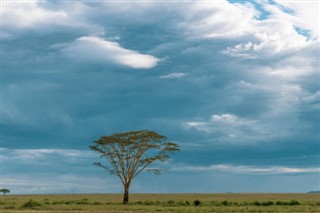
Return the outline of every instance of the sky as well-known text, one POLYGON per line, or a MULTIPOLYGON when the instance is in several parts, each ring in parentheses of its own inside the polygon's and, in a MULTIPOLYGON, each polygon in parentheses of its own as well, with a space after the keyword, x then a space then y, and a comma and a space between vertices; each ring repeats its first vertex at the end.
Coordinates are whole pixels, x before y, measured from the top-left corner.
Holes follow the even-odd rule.
POLYGON ((102 136, 119 132, 146 129, 155 131, 181 146, 181 151, 171 157, 168 162, 152 165, 168 170, 159 176, 147 173, 137 176, 132 183, 130 193, 210 193, 233 192, 304 192, 320 190, 320 89, 319 2, 315 0, 302 1, 288 0, 239 1, 235 0, 197 1, 78 1, 23 0, 18 1, 2 0, 1 8, 1 188, 7 188, 14 194, 71 193, 121 193, 123 189, 120 180, 92 164, 102 159, 87 147, 102 136))

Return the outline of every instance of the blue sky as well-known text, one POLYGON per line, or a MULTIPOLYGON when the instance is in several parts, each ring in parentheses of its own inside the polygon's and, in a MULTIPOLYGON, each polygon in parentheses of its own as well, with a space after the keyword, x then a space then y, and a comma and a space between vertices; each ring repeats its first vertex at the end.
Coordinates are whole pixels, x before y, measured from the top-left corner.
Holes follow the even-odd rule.
POLYGON ((160 166, 169 171, 159 176, 143 174, 134 179, 131 192, 293 192, 305 192, 319 189, 320 155, 319 84, 319 1, 225 1, 49 1, 6 1, 1 2, 2 15, 1 42, 2 51, 1 62, 1 187, 9 188, 12 193, 105 193, 122 192, 122 186, 117 178, 92 165, 99 157, 87 148, 102 135, 141 129, 154 130, 180 145, 182 151, 160 166))

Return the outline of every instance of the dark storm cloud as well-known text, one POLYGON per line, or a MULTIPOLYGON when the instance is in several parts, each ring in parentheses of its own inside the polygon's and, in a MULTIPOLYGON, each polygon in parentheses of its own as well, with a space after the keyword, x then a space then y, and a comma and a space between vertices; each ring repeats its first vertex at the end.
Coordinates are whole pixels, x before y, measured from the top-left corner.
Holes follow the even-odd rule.
MULTIPOLYGON (((231 165, 231 169, 243 165, 252 167, 289 168, 316 168, 319 143, 319 48, 317 39, 307 38, 296 32, 288 17, 279 20, 280 13, 262 20, 257 18, 259 13, 252 4, 233 4, 226 1, 215 3, 155 3, 63 2, 32 1, 28 3, 4 3, 2 51, 2 82, 3 98, 2 109, 3 147, 16 154, 16 149, 25 149, 37 153, 37 149, 56 150, 69 149, 86 150, 92 141, 103 135, 136 129, 151 129, 165 135, 171 140, 180 143, 182 150, 168 168, 178 165, 196 166, 231 165)), ((59 162, 60 153, 42 154, 51 165, 59 162)), ((272 14, 274 4, 260 4, 272 14)), ((167 176, 173 179, 180 177, 179 171, 167 176)), ((91 158, 87 156, 82 162, 91 166, 91 158)), ((36 172, 49 173, 41 166, 36 172)), ((83 170, 71 170, 78 174, 83 170)), ((60 172, 70 167, 64 166, 60 172)), ((204 179, 211 176, 205 174, 204 179)), ((216 178, 222 178, 215 173, 216 178)), ((14 169, 8 173, 15 173, 14 169)), ((74 167, 76 163, 68 166, 74 167)))

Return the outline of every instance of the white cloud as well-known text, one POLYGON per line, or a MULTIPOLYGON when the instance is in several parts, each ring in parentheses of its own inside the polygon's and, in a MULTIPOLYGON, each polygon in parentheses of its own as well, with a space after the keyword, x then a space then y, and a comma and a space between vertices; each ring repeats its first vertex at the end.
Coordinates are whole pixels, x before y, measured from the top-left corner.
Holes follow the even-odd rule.
POLYGON ((238 116, 231 114, 224 114, 218 115, 214 114, 209 121, 200 121, 202 122, 194 121, 184 123, 185 128, 194 128, 201 131, 212 132, 218 131, 222 131, 226 133, 230 136, 231 135, 236 136, 231 132, 235 132, 236 128, 250 127, 254 128, 254 125, 258 122, 256 121, 250 120, 238 117, 238 116), (230 133, 226 132, 230 131, 230 133))
POLYGON ((216 165, 202 166, 182 165, 174 167, 170 169, 171 171, 182 172, 209 172, 213 171, 222 172, 238 173, 253 174, 287 174, 308 173, 318 173, 320 172, 320 168, 315 167, 299 168, 294 167, 274 166, 252 166, 240 165, 222 164, 218 164, 216 165))
POLYGON ((200 122, 190 121, 192 122, 187 122, 183 124, 185 128, 186 127, 187 129, 191 128, 194 128, 201 131, 210 132, 211 128, 209 126, 207 122, 200 122))
POLYGON ((236 115, 228 114, 222 114, 220 115, 212 115, 211 120, 213 122, 221 123, 225 123, 231 125, 250 125, 256 123, 255 121, 248 120, 241 118, 237 117, 236 115))
POLYGON ((249 119, 240 117, 232 114, 213 114, 209 119, 197 121, 190 121, 183 123, 184 127, 189 130, 194 130, 201 131, 207 135, 207 137, 212 138, 212 140, 208 140, 208 143, 218 143, 240 144, 245 145, 259 143, 265 141, 273 140, 274 134, 271 134, 272 128, 272 123, 266 122, 267 121, 253 120, 249 119))
POLYGON ((163 75, 158 78, 169 79, 180 78, 186 75, 186 73, 170 73, 172 74, 164 75, 163 75))
POLYGON ((85 36, 79 38, 75 41, 71 43, 63 45, 62 50, 61 50, 64 55, 78 61, 101 62, 110 62, 130 67, 135 68, 147 69, 155 67, 160 60, 152 55, 142 54, 136 51, 127 49, 121 47, 119 43, 105 40, 102 38, 94 36, 85 36))
POLYGON ((195 37, 216 38, 236 37, 241 36, 245 34, 251 30, 251 21, 254 17, 258 15, 258 11, 250 4, 233 4, 226 1, 217 1, 203 2, 202 1, 190 3, 187 7, 187 11, 184 16, 186 22, 182 22, 180 25, 189 31, 189 34, 195 37))
POLYGON ((242 43, 237 44, 231 47, 228 47, 222 52, 231 56, 249 58, 254 58, 271 55, 286 53, 291 53, 292 51, 296 51, 308 45, 307 38, 297 33, 291 23, 283 20, 279 20, 267 19, 269 20, 256 21, 252 21, 252 27, 251 32, 247 34, 247 41, 242 43))
POLYGON ((87 8, 84 4, 77 2, 73 2, 72 7, 72 11, 68 10, 63 10, 62 8, 56 9, 50 9, 50 2, 43 1, 39 0, 29 0, 27 1, 6 1, 2 2, 2 10, 3 26, 13 28, 22 28, 22 29, 39 27, 39 25, 49 25, 54 26, 58 25, 63 26, 86 26, 88 25, 82 21, 80 14, 86 13, 85 12, 87 8))
POLYGON ((91 151, 78 150, 66 149, 10 149, 2 148, 1 151, 2 155, 2 159, 8 163, 8 161, 18 160, 27 163, 34 163, 36 162, 41 163, 45 161, 47 161, 47 163, 50 163, 48 159, 50 159, 59 158, 57 159, 72 161, 81 159, 86 158, 94 157, 96 155, 91 151))
POLYGON ((273 6, 269 5, 268 7, 271 12, 273 12, 273 16, 280 19, 286 19, 291 22, 296 26, 306 30, 310 30, 311 32, 311 37, 314 39, 319 38, 319 15, 320 5, 319 1, 290 1, 276 0, 274 1, 278 4, 273 6), (293 11, 289 14, 287 13, 283 10, 288 10, 293 11), (279 9, 275 9, 275 7, 277 8, 279 9))
POLYGON ((188 32, 187 35, 199 38, 219 38, 228 39, 241 38, 242 42, 232 46, 228 47, 222 52, 231 56, 249 58, 256 58, 262 56, 272 55, 282 53, 289 53, 300 49, 307 46, 311 42, 315 40, 319 37, 319 2, 293 2, 281 1, 277 4, 273 4, 261 2, 256 2, 263 6, 265 10, 271 13, 266 19, 262 20, 257 19, 260 12, 249 2, 233 4, 223 0, 218 2, 196 2, 187 8, 187 15, 183 16, 186 23, 181 26, 188 32), (297 28, 312 31, 312 38, 310 41, 307 35, 297 32, 297 28), (280 9, 280 5, 294 11, 292 15, 280 9))

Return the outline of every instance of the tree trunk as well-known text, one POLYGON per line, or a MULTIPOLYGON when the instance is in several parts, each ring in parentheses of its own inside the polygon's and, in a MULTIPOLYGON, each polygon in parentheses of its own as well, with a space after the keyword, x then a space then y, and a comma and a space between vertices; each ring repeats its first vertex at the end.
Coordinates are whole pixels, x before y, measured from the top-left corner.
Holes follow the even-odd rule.
POLYGON ((129 189, 130 185, 129 184, 125 184, 124 187, 124 191, 123 204, 127 204, 129 200, 129 189))

